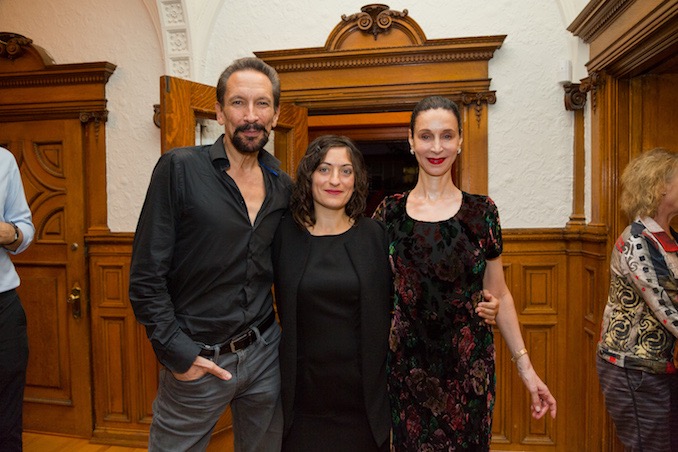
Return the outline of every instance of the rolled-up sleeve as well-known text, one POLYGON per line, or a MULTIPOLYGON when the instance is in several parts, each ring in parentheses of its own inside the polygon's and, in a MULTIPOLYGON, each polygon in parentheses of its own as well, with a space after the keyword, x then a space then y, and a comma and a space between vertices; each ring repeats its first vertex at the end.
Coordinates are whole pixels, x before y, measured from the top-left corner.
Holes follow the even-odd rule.
POLYGON ((17 254, 22 252, 30 245, 34 238, 35 230, 33 225, 31 212, 27 203, 23 186, 18 167, 13 158, 7 175, 8 179, 7 184, 8 190, 4 205, 2 221, 14 223, 22 232, 23 239, 19 247, 15 251, 6 250, 11 254, 17 254))

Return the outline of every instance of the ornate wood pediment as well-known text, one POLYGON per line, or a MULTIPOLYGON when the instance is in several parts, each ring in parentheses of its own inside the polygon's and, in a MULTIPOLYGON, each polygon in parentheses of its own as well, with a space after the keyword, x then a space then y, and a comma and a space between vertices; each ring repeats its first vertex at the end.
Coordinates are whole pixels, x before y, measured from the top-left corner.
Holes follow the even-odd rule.
POLYGON ((375 41, 379 41, 379 47, 405 45, 422 45, 426 40, 424 33, 417 23, 409 17, 407 9, 401 12, 389 9, 388 5, 380 4, 369 4, 361 8, 361 12, 349 15, 341 15, 342 22, 338 24, 329 36, 325 48, 329 50, 340 50, 346 48, 364 48, 375 47, 375 41))
POLYGON ((308 127, 334 131, 381 128, 379 133, 398 139, 406 139, 410 111, 419 100, 429 95, 441 95, 455 100, 463 110, 464 147, 469 150, 460 160, 459 183, 463 189, 478 193, 487 192, 487 126, 488 106, 496 101, 496 93, 490 89, 488 63, 505 39, 506 35, 438 39, 430 40, 407 10, 393 11, 385 4, 368 4, 355 13, 342 15, 322 47, 254 52, 258 56, 276 69, 280 76, 282 89, 281 101, 293 103, 308 109, 308 127), (400 115, 397 120, 386 112, 400 115))
POLYGON ((274 67, 280 75, 283 91, 281 100, 295 103, 309 108, 309 114, 318 114, 344 112, 349 113, 381 111, 404 111, 410 109, 421 97, 434 94, 447 95, 459 101, 463 99, 494 99, 494 93, 489 91, 488 62, 502 45, 506 35, 428 40, 421 28, 406 10, 394 11, 384 4, 370 4, 361 8, 361 12, 342 15, 340 21, 331 32, 323 47, 254 52, 261 58, 274 67))
POLYGON ((6 121, 65 118, 81 118, 85 117, 98 123, 106 120, 106 104, 104 86, 116 68, 115 64, 103 62, 56 65, 46 51, 33 43, 32 39, 15 33, 0 33, 0 122, 6 121), (34 99, 43 99, 38 104, 34 99), (85 85, 91 89, 82 89, 85 85), (33 99, 28 102, 23 99, 33 99))

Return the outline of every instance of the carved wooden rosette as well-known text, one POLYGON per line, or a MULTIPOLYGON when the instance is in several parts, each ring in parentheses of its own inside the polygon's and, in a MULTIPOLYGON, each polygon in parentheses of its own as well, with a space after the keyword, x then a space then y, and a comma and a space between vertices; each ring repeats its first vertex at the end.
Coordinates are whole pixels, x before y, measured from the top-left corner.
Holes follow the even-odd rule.
POLYGON ((565 92, 564 101, 566 110, 571 111, 579 110, 583 109, 586 103, 586 93, 580 90, 581 84, 572 83, 568 83, 563 86, 565 92))
POLYGON ((379 34, 388 30, 391 26, 393 22, 392 17, 403 18, 407 16, 408 12, 406 9, 401 12, 388 9, 388 5, 380 4, 371 4, 362 7, 360 13, 353 14, 349 16, 343 15, 340 18, 345 22, 356 22, 359 29, 372 34, 376 42, 379 34))
POLYGON ((32 44, 32 40, 21 35, 12 33, 0 33, 0 58, 5 58, 11 60, 21 57, 26 51, 26 47, 32 44))

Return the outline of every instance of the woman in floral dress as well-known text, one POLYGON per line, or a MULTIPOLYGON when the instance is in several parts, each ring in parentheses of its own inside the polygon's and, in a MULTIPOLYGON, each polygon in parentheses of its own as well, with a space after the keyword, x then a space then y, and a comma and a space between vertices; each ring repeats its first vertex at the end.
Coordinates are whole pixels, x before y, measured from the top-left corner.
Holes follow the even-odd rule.
POLYGON ((375 212, 374 217, 385 222, 390 244, 389 252, 395 276, 394 314, 390 339, 389 370, 389 389, 393 427, 393 447, 394 451, 463 450, 486 451, 490 448, 492 413, 495 395, 495 354, 492 329, 476 312, 478 303, 493 296, 501 300, 496 322, 512 354, 520 375, 531 396, 531 413, 537 420, 549 412, 555 419, 556 401, 533 368, 522 338, 512 297, 505 283, 501 259, 502 242, 498 211, 490 197, 465 193, 454 185, 451 171, 462 144, 460 113, 455 103, 442 97, 433 96, 419 102, 412 113, 409 136, 411 151, 419 163, 418 183, 411 191, 385 198, 375 212))

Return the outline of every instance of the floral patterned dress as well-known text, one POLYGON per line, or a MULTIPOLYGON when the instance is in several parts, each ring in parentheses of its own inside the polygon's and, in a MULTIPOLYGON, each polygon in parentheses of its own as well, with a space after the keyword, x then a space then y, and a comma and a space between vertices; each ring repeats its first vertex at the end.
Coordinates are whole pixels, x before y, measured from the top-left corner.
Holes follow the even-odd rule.
POLYGON ((486 260, 498 257, 502 251, 501 230, 496 206, 489 197, 463 193, 460 211, 450 219, 437 222, 418 221, 408 216, 406 210, 407 193, 386 197, 375 211, 374 217, 386 223, 390 245, 389 252, 395 275, 394 313, 390 337, 389 370, 389 389, 393 428, 393 446, 395 451, 471 450, 487 451, 490 445, 492 414, 495 396, 495 352, 492 329, 475 312, 476 305, 481 299, 486 260))

